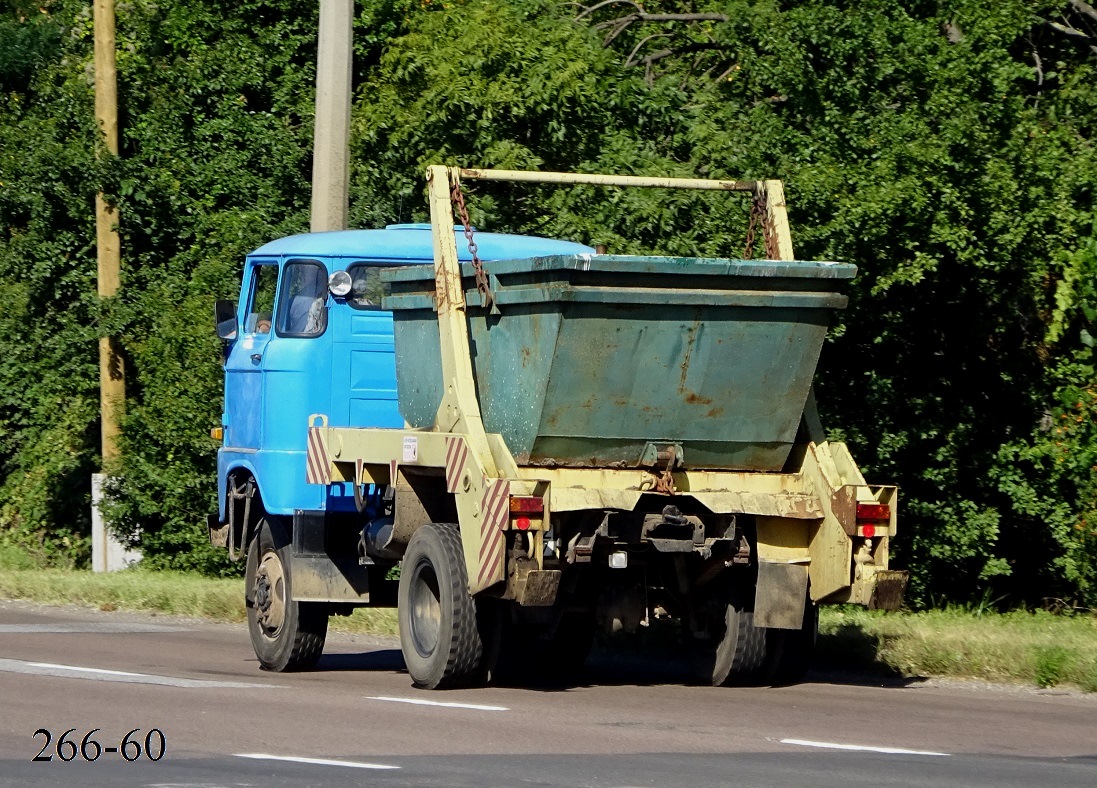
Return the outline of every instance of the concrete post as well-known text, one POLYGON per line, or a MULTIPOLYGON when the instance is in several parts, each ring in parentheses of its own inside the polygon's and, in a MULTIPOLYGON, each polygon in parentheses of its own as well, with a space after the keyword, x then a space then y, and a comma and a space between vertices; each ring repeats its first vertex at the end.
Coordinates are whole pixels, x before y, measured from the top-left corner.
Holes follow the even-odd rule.
POLYGON ((123 569, 141 559, 141 553, 127 548, 110 533, 100 511, 100 506, 103 499, 103 486, 107 478, 104 474, 92 474, 92 571, 97 572, 108 572, 123 569))
POLYGON ((317 70, 317 82, 311 220, 311 231, 316 232, 347 228, 349 189, 349 134, 351 95, 353 0, 320 0, 317 70))

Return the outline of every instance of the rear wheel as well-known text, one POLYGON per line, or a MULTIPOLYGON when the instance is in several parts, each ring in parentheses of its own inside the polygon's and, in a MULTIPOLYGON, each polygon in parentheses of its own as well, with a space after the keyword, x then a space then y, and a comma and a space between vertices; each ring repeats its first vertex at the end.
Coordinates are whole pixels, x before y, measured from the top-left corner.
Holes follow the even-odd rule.
POLYGON ((297 602, 292 600, 288 533, 278 520, 264 519, 249 547, 246 565, 246 604, 249 632, 255 652, 263 669, 277 672, 301 670, 313 667, 322 653, 328 625, 328 611, 323 604, 297 602))
POLYGON ((485 638, 481 633, 482 622, 477 613, 477 605, 469 593, 462 543, 458 527, 453 524, 428 524, 418 529, 411 538, 403 560, 398 593, 398 612, 401 646, 408 672, 416 686, 431 689, 482 683, 486 677, 485 638))
POLYGON ((727 589, 718 593, 707 602, 701 615, 707 618, 707 631, 693 634, 692 643, 692 669, 697 680, 702 683, 717 686, 755 681, 765 663, 767 646, 766 630, 754 626, 753 613, 744 601, 745 595, 733 589, 727 589))

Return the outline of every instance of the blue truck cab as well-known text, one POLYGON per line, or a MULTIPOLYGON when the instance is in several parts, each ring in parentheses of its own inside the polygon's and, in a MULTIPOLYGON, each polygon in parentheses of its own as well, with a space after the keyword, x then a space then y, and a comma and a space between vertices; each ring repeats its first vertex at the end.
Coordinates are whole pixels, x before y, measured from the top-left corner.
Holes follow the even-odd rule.
MULTIPOLYGON (((288 518, 305 513, 355 512, 352 484, 334 483, 326 486, 306 483, 306 448, 308 420, 311 414, 325 414, 331 426, 403 428, 397 397, 392 314, 381 307, 380 268, 434 262, 430 224, 402 224, 374 230, 350 230, 296 235, 266 243, 246 257, 238 303, 218 302, 218 333, 226 342, 222 447, 218 452, 218 514, 209 518, 211 530, 231 521, 232 492, 248 486, 248 498, 259 496, 256 511, 288 518), (328 281, 343 270, 350 276, 350 289, 345 295, 334 295, 328 281)), ((581 244, 528 236, 475 233, 480 259, 489 260, 593 252, 581 244)), ((245 514, 228 542, 246 548, 248 518, 245 514)), ((464 234, 458 230, 458 254, 462 261, 472 260, 464 234)))

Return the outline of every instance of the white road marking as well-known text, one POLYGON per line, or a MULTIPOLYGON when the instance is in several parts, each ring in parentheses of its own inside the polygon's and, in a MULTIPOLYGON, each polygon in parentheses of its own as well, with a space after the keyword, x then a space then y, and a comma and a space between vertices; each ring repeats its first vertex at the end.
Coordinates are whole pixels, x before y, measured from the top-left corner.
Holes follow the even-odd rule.
POLYGON ((947 757, 951 755, 950 753, 931 751, 925 751, 888 747, 878 747, 858 745, 791 739, 783 739, 779 741, 784 744, 829 749, 872 752, 876 753, 947 757))
POLYGON ((100 623, 66 623, 44 624, 0 624, 0 635, 7 634, 133 634, 183 632, 188 630, 182 627, 146 624, 129 624, 113 622, 102 622, 100 623))
POLYGON ((280 685, 260 683, 193 679, 104 669, 7 659, 0 658, 0 672, 52 676, 56 677, 168 686, 183 688, 276 688, 280 685))
POLYGON ((509 711, 509 708, 500 706, 451 702, 434 701, 422 699, 379 696, 369 696, 367 699, 389 702, 405 703, 415 705, 476 710, 485 711, 509 711))
POLYGON ((123 671, 72 666, 63 665, 51 663, 29 662, 23 663, 29 666, 42 668, 85 673, 99 674, 103 674, 115 676, 140 676, 141 674, 123 671))
POLYGON ((301 757, 280 756, 258 753, 237 753, 235 757, 264 760, 270 760, 319 765, 337 766, 362 769, 385 770, 396 770, 402 767, 392 765, 357 762, 328 759, 301 757))

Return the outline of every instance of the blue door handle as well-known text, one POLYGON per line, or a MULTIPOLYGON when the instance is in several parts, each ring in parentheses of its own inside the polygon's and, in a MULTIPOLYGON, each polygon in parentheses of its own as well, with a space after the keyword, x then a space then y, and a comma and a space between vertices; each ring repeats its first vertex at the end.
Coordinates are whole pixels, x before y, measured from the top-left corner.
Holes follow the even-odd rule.
POLYGON ((262 353, 253 353, 250 357, 253 362, 257 362, 261 361, 262 357, 262 353))

